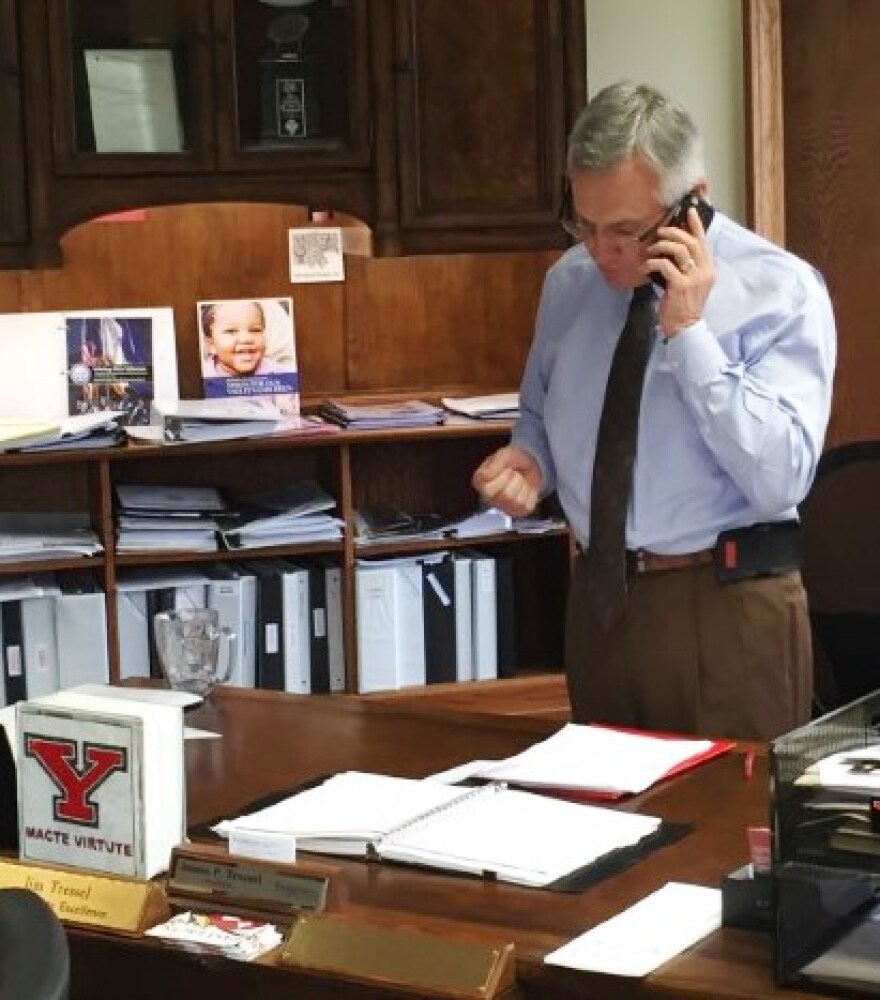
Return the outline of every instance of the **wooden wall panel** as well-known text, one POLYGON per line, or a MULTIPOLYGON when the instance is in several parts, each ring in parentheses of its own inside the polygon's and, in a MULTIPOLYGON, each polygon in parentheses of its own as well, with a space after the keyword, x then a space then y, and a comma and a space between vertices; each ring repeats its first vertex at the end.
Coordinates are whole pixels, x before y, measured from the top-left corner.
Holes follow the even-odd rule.
POLYGON ((828 444, 880 438, 880 407, 877 402, 877 380, 880 364, 876 290, 880 268, 880 203, 876 196, 878 164, 880 160, 880 118, 876 112, 880 90, 880 63, 875 55, 880 47, 880 4, 872 0, 782 0, 782 46, 785 152, 785 215, 788 247, 813 262, 824 274, 832 294, 839 332, 839 362, 828 444))
POLYGON ((543 275, 558 254, 550 251, 542 253, 459 255, 355 261, 349 291, 347 338, 347 382, 354 391, 367 391, 383 386, 440 388, 444 386, 510 387, 518 383, 530 339, 543 275))
POLYGON ((437 393, 456 388, 466 391, 513 387, 518 381, 529 344, 543 275, 557 255, 553 252, 483 255, 453 255, 394 258, 346 257, 346 283, 292 286, 288 277, 287 228, 304 224, 305 210, 287 206, 211 204, 148 209, 145 222, 91 222, 68 232, 63 244, 65 265, 59 270, 0 272, 0 312, 169 305, 175 310, 181 391, 186 396, 200 396, 195 302, 204 298, 293 296, 301 377, 306 402, 347 391, 365 394, 437 393))

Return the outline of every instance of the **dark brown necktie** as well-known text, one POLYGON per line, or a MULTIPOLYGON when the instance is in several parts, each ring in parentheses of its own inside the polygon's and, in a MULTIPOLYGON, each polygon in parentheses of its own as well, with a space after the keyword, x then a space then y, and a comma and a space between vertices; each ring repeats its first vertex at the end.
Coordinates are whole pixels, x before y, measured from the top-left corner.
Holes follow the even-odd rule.
POLYGON ((636 287, 611 363, 599 426, 591 489, 591 517, 586 582, 588 599, 601 626, 607 631, 625 612, 627 600, 625 531, 636 448, 640 400, 647 362, 650 352, 653 317, 653 292, 651 283, 636 287))

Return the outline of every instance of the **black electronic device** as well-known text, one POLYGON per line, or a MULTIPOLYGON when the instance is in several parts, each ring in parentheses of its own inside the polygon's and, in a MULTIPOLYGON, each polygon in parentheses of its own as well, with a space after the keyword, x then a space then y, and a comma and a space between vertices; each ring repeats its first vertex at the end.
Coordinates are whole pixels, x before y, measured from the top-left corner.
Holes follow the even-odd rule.
MULTIPOLYGON (((714 216, 714 207, 707 201, 694 189, 686 194, 678 204, 668 219, 662 225, 681 229, 689 231, 688 220, 688 214, 691 207, 696 208, 704 230, 708 230, 714 216)), ((665 277, 658 272, 652 272, 651 279, 655 286, 661 289, 665 289, 667 284, 665 277)), ((653 236, 656 240, 656 231, 653 236)))

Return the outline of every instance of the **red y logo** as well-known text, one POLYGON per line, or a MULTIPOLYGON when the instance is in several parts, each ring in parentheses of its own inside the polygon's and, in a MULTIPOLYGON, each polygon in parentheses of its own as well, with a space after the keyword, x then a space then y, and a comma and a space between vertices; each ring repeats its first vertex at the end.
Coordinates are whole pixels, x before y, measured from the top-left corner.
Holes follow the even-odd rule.
POLYGON ((89 797, 113 772, 127 770, 127 751, 123 748, 111 747, 88 743, 83 744, 83 765, 77 762, 77 743, 71 740, 26 734, 24 749, 26 756, 35 758, 61 793, 53 798, 53 812, 56 820, 94 826, 98 821, 98 807, 89 797))

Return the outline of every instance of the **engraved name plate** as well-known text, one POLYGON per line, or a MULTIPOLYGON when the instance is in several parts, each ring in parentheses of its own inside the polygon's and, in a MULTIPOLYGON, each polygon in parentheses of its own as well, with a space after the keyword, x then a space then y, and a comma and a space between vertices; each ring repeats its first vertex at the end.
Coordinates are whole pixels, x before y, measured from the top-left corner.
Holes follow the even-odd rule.
POLYGON ((284 863, 232 856, 221 851, 204 848, 178 848, 173 852, 168 883, 168 900, 179 905, 205 907, 271 915, 276 919, 290 919, 300 911, 322 911, 335 908, 342 900, 341 870, 330 866, 301 863, 284 863))

